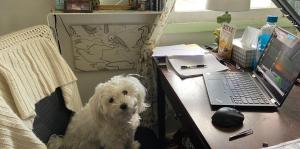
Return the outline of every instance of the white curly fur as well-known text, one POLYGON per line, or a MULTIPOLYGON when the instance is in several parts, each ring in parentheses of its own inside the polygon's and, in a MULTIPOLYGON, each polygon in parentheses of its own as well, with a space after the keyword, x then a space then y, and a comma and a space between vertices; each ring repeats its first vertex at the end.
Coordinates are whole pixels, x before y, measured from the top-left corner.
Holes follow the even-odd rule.
POLYGON ((145 103, 146 90, 139 80, 134 77, 121 75, 119 76, 115 76, 105 83, 101 83, 96 87, 94 95, 90 99, 89 101, 82 110, 74 115, 67 129, 64 139, 64 147, 68 149, 97 149, 101 148, 110 149, 136 149, 140 146, 139 142, 134 140, 134 136, 136 129, 140 123, 140 118, 139 114, 145 110, 147 106, 145 103), (122 103, 127 105, 127 109, 121 109, 122 103))

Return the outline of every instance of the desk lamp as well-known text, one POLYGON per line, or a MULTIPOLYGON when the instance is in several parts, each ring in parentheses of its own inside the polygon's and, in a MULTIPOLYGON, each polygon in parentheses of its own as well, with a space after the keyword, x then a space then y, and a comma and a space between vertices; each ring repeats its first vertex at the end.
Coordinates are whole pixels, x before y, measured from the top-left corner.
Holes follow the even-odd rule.
MULTIPOLYGON (((230 23, 231 21, 231 16, 229 13, 229 12, 233 12, 246 11, 250 9, 250 0, 207 0, 206 7, 206 9, 216 11, 222 11, 226 13, 222 15, 217 17, 217 23, 221 24, 224 23, 230 23)), ((217 44, 218 44, 220 33, 220 28, 217 28, 214 32, 215 37, 216 35, 216 40, 217 44)))

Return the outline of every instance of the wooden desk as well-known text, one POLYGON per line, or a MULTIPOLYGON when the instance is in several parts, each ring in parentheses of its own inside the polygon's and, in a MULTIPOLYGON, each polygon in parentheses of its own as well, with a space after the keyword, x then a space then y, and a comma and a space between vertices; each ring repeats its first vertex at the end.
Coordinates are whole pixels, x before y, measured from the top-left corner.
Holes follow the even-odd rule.
POLYGON ((164 140, 165 130, 165 102, 164 95, 166 95, 176 113, 185 129, 188 131, 191 139, 196 148, 212 148, 217 149, 252 148, 261 148, 264 142, 269 144, 269 146, 295 139, 300 137, 300 87, 295 86, 281 108, 274 112, 261 112, 263 111, 250 112, 242 111, 245 117, 244 123, 242 127, 238 129, 220 129, 213 126, 211 122, 211 116, 215 113, 210 106, 209 101, 204 82, 203 77, 198 77, 181 80, 176 74, 176 73, 163 66, 157 66, 158 80, 158 98, 159 130, 159 136, 162 142, 164 140), (245 129, 253 129, 254 133, 250 135, 233 141, 229 141, 229 136, 233 135, 245 129))

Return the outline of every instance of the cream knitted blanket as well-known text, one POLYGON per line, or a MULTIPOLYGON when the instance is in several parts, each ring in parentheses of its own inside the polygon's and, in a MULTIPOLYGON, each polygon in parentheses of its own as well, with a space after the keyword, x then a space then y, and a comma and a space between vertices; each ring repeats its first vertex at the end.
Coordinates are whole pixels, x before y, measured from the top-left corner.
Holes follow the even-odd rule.
MULTIPOLYGON (((65 102, 67 108, 73 111, 78 111, 82 106, 76 82, 77 79, 70 68, 61 56, 59 52, 51 31, 49 27, 45 26, 36 26, 31 28, 30 28, 4 36, 0 37, 0 77, 2 84, 0 88, 4 97, 12 96, 9 98, 5 98, 6 102, 0 101, 1 105, 7 102, 8 106, 3 106, 6 110, 0 111, 0 113, 7 122, 12 124, 16 122, 16 113, 20 118, 18 122, 35 116, 35 105, 38 101, 54 92, 57 87, 61 87, 65 102), (7 107, 12 108, 7 111, 7 107), (14 117, 14 119, 10 119, 9 117, 14 117), (15 116, 12 111, 16 112, 15 116)), ((15 145, 19 143, 24 144, 20 138, 16 139, 11 139, 13 138, 25 135, 27 137, 33 137, 26 134, 24 128, 20 133, 19 131, 21 125, 0 125, 0 139, 5 138, 9 140, 14 140, 13 142, 9 141, 5 142, 0 141, 0 149, 6 144, 6 146, 15 145), (2 131, 6 131, 7 129, 14 133, 2 133, 2 131)))
POLYGON ((46 145, 41 142, 28 127, 27 128, 21 119, 14 113, 6 103, 4 99, 0 96, 0 148, 3 149, 47 149, 46 145))

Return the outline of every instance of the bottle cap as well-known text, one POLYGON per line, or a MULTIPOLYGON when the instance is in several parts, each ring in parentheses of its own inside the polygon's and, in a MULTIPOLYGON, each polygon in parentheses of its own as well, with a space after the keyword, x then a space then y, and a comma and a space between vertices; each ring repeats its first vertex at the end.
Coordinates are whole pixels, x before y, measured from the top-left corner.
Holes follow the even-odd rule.
POLYGON ((277 16, 273 16, 269 15, 271 16, 267 16, 267 22, 274 23, 276 23, 278 19, 278 17, 277 16))

